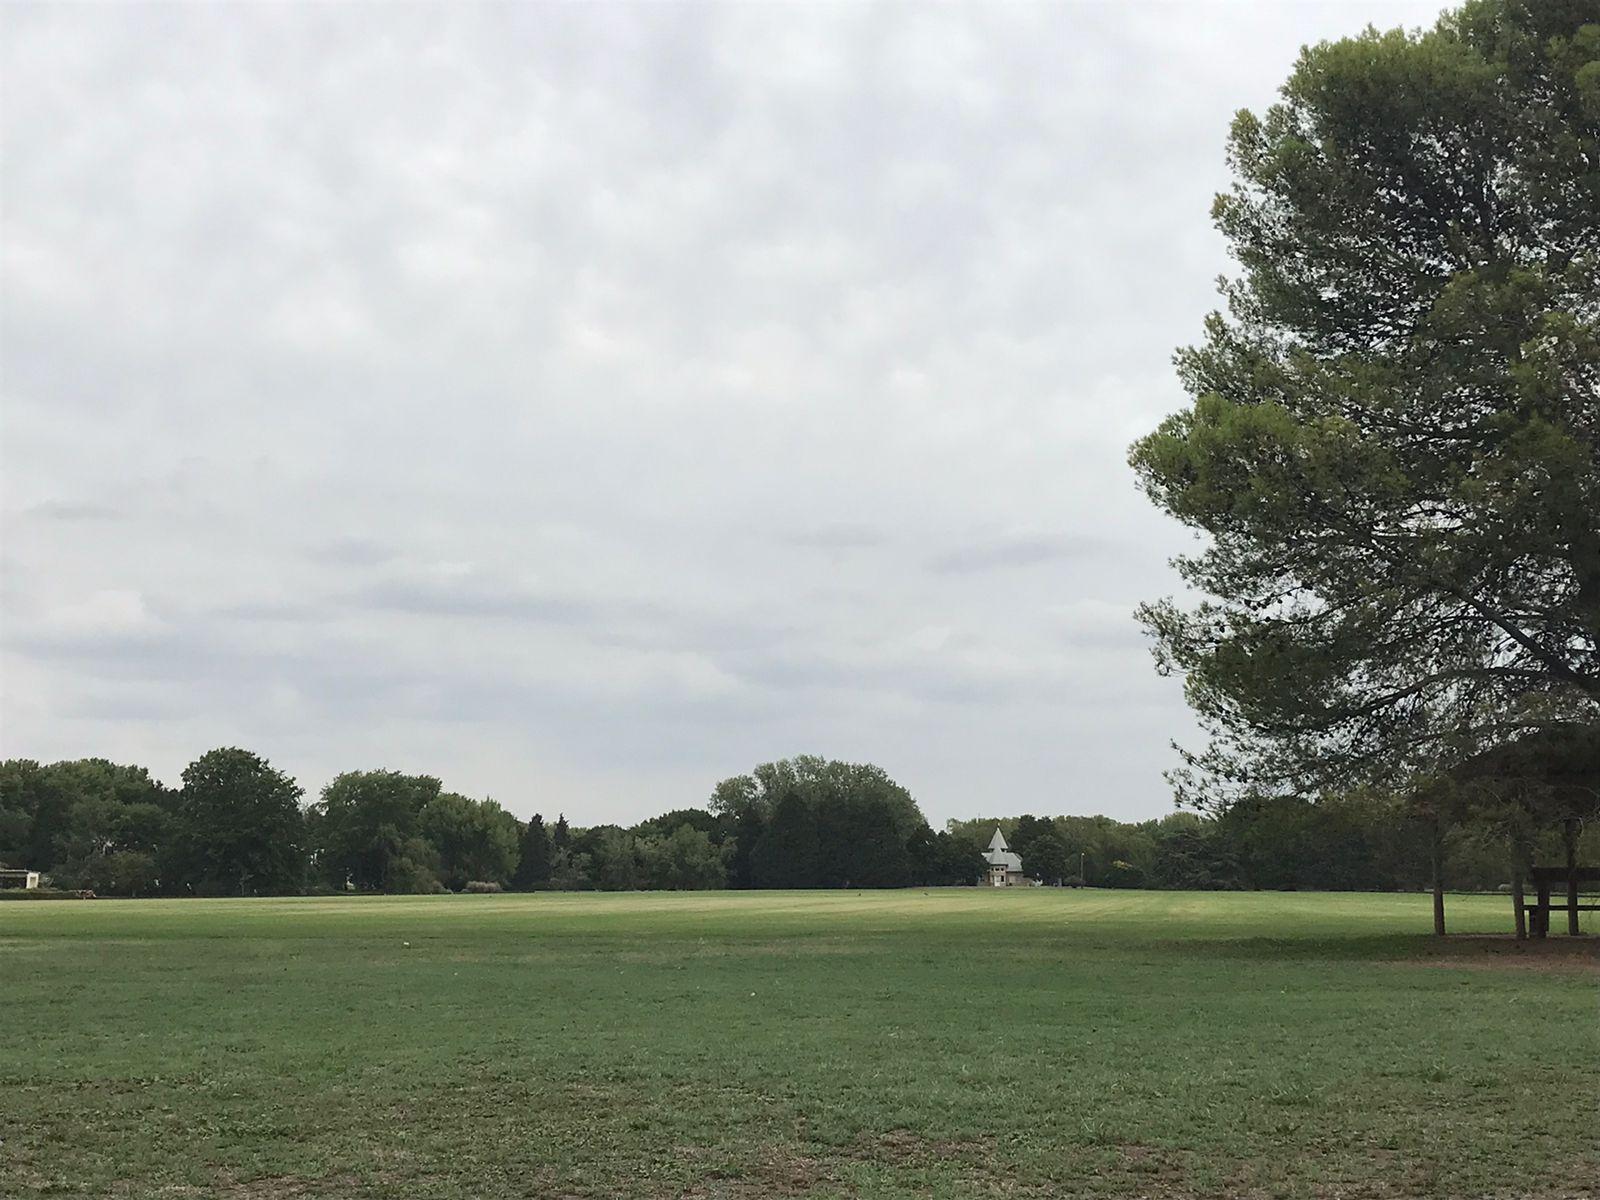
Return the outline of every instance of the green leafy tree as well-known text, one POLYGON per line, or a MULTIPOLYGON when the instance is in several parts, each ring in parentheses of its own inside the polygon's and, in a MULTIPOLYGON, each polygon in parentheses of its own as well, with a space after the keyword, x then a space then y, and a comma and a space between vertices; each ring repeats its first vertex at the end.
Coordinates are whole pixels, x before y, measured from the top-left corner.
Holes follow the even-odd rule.
POLYGON ((588 854, 574 850, 569 846, 554 851, 552 863, 551 889, 559 891, 580 891, 593 889, 594 881, 591 872, 591 860, 588 854))
POLYGON ((927 824, 910 793, 875 765, 826 760, 817 756, 801 756, 758 765, 750 774, 719 782, 710 802, 711 812, 733 827, 728 858, 731 884, 736 887, 897 886, 911 882, 915 868, 911 845, 926 833, 927 824), (794 859, 786 865, 777 847, 788 843, 794 859), (778 812, 785 811, 785 828, 778 827, 778 812))
POLYGON ((551 838, 540 814, 534 814, 522 831, 519 846, 518 864, 511 880, 512 889, 520 891, 533 891, 548 885, 552 871, 553 849, 551 838))
POLYGON ((911 883, 919 885, 934 885, 941 882, 939 865, 940 837, 929 827, 925 826, 913 836, 907 847, 910 866, 911 883))
POLYGON ((893 807, 872 790, 854 791, 849 780, 837 780, 843 786, 838 790, 829 787, 811 802, 818 831, 818 848, 815 885, 828 886, 880 887, 905 885, 911 881, 912 863, 909 845, 926 825, 912 829, 909 837, 902 835, 893 807))
POLYGON ((935 837, 936 883, 947 885, 973 885, 980 881, 987 872, 987 863, 982 854, 982 847, 976 839, 958 832, 941 831, 935 837))
MULTIPOLYGON (((957 826, 957 833, 943 828, 936 834, 925 826, 911 841, 909 847, 912 862, 912 882, 943 886, 968 886, 985 876, 989 867, 982 854, 982 843, 962 827, 963 822, 951 821, 952 826, 957 826)), ((986 828, 994 831, 994 822, 990 821, 986 828)))
MULTIPOLYGON (((20 864, 48 871, 66 886, 83 887, 95 859, 118 853, 154 854, 169 837, 177 797, 140 767, 116 764, 102 758, 62 761, 43 766, 29 760, 10 760, 0 765, 0 858, 14 859, 20 864)), ((99 891, 125 895, 101 870, 99 891)))
POLYGON ((178 828, 174 846, 174 874, 181 885, 203 894, 277 894, 299 892, 305 880, 307 861, 304 845, 305 826, 299 802, 303 791, 291 777, 271 767, 266 760, 241 748, 224 748, 207 752, 184 769, 177 811, 178 828))
POLYGON ((1033 878, 1050 885, 1060 885, 1077 864, 1069 864, 1067 849, 1061 839, 1051 830, 1040 835, 1030 842, 1029 855, 1022 860, 1025 873, 1033 878))
POLYGON ((757 766, 751 773, 720 781, 709 800, 709 811, 719 822, 729 883, 732 887, 900 886, 929 870, 928 826, 910 793, 875 765, 826 760, 817 756, 799 756, 757 766))
POLYGON ((491 799, 478 801, 456 793, 440 793, 422 809, 418 823, 419 834, 437 853, 441 880, 452 889, 458 890, 471 880, 504 884, 517 864, 519 833, 516 819, 491 799))
POLYGON ((646 885, 652 888, 666 890, 703 890, 720 889, 726 885, 727 873, 721 850, 705 831, 686 821, 679 824, 667 835, 640 839, 638 846, 646 885))
MULTIPOLYGON (((13 867, 35 863, 33 838, 39 812, 46 789, 44 768, 36 761, 24 759, 7 759, 0 763, 0 860, 13 867)), ((41 869, 51 864, 40 862, 41 869)))
POLYGON ((135 895, 153 892, 159 881, 158 855, 170 838, 177 821, 165 807, 151 802, 120 803, 113 799, 91 797, 78 800, 65 814, 65 826, 56 837, 57 860, 52 872, 55 884, 71 888, 85 888, 106 895, 135 895))
POLYGON ((1186 584, 1210 598, 1190 609, 1168 601, 1143 608, 1163 670, 1179 673, 1210 741, 1174 779, 1184 800, 1222 804, 1251 790, 1318 792, 1365 779, 1400 779, 1532 728, 1593 721, 1600 712, 1600 17, 1592 0, 1474 0, 1421 34, 1372 32, 1306 49, 1270 111, 1236 117, 1229 149, 1237 184, 1213 209, 1241 269, 1200 345, 1179 354, 1180 375, 1194 402, 1132 448, 1131 462, 1151 499, 1208 538, 1205 548, 1178 563, 1186 584))
POLYGON ((667 836, 676 831, 679 826, 686 824, 704 833, 714 842, 720 844, 727 829, 722 818, 708 809, 686 808, 673 810, 641 822, 631 830, 638 836, 667 836))
POLYGON ((613 824, 587 831, 584 841, 591 861, 590 874, 595 886, 602 890, 615 891, 637 890, 644 885, 644 875, 638 839, 632 834, 613 824))
POLYGON ((24 847, 27 843, 32 827, 32 820, 29 814, 18 808, 10 808, 0 805, 0 864, 10 865, 23 863, 26 857, 24 847))
POLYGON ((417 854, 421 813, 440 793, 440 781, 435 777, 380 770, 345 772, 330 782, 307 814, 317 872, 334 888, 343 888, 347 882, 362 890, 417 891, 418 875, 430 871, 435 855, 427 849, 417 854))
POLYGON ((1049 820, 1039 818, 1031 814, 1025 814, 1016 819, 1012 832, 1007 835, 1007 841, 1012 851, 1022 859, 1024 872, 1034 876, 1032 860, 1036 857, 1035 845, 1042 838, 1055 836, 1054 824, 1049 820))
POLYGON ((63 884, 70 887, 90 890, 101 896, 107 895, 137 897, 155 894, 160 882, 158 859, 154 853, 134 850, 115 850, 75 864, 69 872, 59 873, 54 880, 58 887, 63 884))
POLYGON ((171 838, 176 821, 173 810, 176 798, 141 767, 116 764, 104 759, 86 759, 54 763, 38 772, 46 800, 38 807, 28 839, 38 856, 31 864, 48 868, 56 885, 111 895, 149 894, 159 883, 158 855, 171 838))
POLYGON ((745 889, 757 886, 752 861, 753 851, 766 827, 770 806, 753 775, 742 775, 719 781, 708 804, 709 811, 716 815, 724 828, 724 842, 728 847, 728 882, 731 887, 745 889))
POLYGON ((1216 831, 1214 821, 1163 828, 1153 866, 1153 882, 1161 887, 1188 890, 1225 890, 1238 887, 1238 869, 1229 852, 1226 839, 1216 831))
POLYGON ((816 816, 810 804, 798 792, 790 791, 775 804, 771 820, 751 852, 751 869, 756 886, 766 888, 806 888, 816 886, 820 875, 820 849, 816 816))

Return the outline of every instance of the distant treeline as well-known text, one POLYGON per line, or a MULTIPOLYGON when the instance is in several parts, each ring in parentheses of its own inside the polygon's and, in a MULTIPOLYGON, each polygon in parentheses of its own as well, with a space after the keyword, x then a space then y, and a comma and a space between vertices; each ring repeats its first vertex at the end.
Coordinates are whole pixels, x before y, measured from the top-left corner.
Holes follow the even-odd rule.
MULTIPOLYGON (((1389 799, 1370 795, 1316 802, 1290 797, 1239 801, 1218 817, 1179 811, 1145 822, 1123 823, 1104 816, 1004 817, 949 822, 951 835, 968 840, 987 839, 999 825, 1030 876, 1046 881, 1097 887, 1202 890, 1322 890, 1409 891, 1426 889, 1431 883, 1431 842, 1436 830, 1389 799)), ((1510 880, 1505 842, 1491 830, 1462 825, 1443 837, 1442 876, 1445 887, 1469 892, 1503 889, 1510 880)), ((1547 829, 1536 842, 1535 857, 1552 865, 1563 861, 1559 833, 1547 829)), ((1600 858, 1600 827, 1593 827, 1580 838, 1579 860, 1600 858)))
POLYGON ((719 784, 705 807, 672 811, 626 829, 612 824, 573 829, 563 815, 548 824, 540 814, 523 823, 495 802, 444 791, 438 778, 383 770, 341 773, 309 805, 296 781, 248 750, 214 749, 187 766, 177 789, 154 780, 145 768, 92 759, 42 765, 25 759, 0 762, 0 863, 44 871, 53 886, 111 895, 235 895, 347 890, 416 893, 450 890, 602 890, 939 885, 975 883, 985 868, 976 842, 931 830, 909 793, 876 767, 804 757, 767 765, 719 784))
MULTIPOLYGON (((763 765, 717 784, 704 808, 677 809, 633 826, 571 827, 565 817, 520 821, 494 801, 444 791, 438 778, 378 770, 340 774, 308 805, 297 782, 248 750, 211 750, 184 769, 180 788, 165 787, 143 768, 90 759, 42 765, 25 759, 0 762, 0 864, 44 871, 54 886, 111 895, 241 895, 328 891, 589 890, 936 886, 976 884, 986 873, 981 851, 998 824, 1030 876, 1044 883, 1106 887, 1413 890, 1429 880, 1428 832, 1381 802, 1311 803, 1290 799, 1236 805, 1218 819, 1183 812, 1132 825, 1103 817, 1002 817, 956 822, 932 831, 910 794, 878 767, 803 757, 763 765)), ((1456 888, 1489 889, 1505 881, 1502 850, 1462 833, 1447 847, 1447 881, 1456 888)))

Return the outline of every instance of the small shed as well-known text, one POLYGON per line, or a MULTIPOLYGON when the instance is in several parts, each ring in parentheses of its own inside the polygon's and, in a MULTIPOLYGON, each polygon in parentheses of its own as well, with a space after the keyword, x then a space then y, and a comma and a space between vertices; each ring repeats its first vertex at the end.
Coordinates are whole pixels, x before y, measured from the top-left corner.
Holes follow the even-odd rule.
POLYGON ((0 868, 0 889, 16 889, 31 890, 40 888, 40 872, 32 870, 0 868))

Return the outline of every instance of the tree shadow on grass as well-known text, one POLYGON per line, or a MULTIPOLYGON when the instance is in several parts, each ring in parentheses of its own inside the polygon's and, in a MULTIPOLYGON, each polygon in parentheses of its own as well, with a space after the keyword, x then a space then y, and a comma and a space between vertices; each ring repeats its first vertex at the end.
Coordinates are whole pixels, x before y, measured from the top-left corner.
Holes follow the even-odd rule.
MULTIPOLYGON (((1459 934, 1439 938, 1429 934, 1402 935, 1386 934, 1328 938, 1282 937, 1252 937, 1209 939, 1204 943, 1208 953, 1220 957, 1303 964, 1320 961, 1416 962, 1431 965, 1547 969, 1600 970, 1600 935, 1558 936, 1518 941, 1510 934, 1459 934)), ((1187 958, 1193 958, 1198 944, 1194 939, 1169 939, 1151 945, 1187 958)))

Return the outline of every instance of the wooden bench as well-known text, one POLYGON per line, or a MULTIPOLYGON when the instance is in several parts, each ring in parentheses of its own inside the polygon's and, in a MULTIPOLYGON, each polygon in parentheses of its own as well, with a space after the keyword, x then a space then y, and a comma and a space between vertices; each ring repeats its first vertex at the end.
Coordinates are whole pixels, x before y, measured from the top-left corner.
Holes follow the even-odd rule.
POLYGON ((1579 903, 1581 884, 1600 884, 1600 868, 1534 867, 1529 870, 1529 879, 1535 885, 1537 900, 1523 905, 1528 919, 1528 932, 1530 936, 1543 938, 1548 935, 1552 909, 1566 910, 1568 916, 1568 934, 1578 934, 1578 913, 1582 911, 1600 911, 1600 903, 1579 903), (1561 902, 1551 902, 1552 885, 1565 885, 1566 896, 1561 902))

